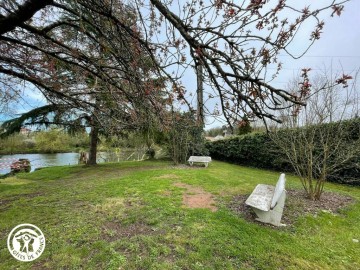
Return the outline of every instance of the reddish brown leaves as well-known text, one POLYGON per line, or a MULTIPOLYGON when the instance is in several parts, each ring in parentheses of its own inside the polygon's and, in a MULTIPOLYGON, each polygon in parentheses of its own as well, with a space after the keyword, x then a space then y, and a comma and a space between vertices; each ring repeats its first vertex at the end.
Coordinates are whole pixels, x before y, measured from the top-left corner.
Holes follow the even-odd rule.
POLYGON ((266 0, 251 0, 251 3, 249 4, 248 9, 257 9, 261 8, 264 3, 265 5, 266 0))
POLYGON ((180 61, 183 63, 187 62, 186 61, 186 56, 183 54, 182 53, 180 61))
POLYGON ((315 30, 313 31, 311 35, 311 39, 310 40, 317 39, 321 38, 320 37, 321 32, 322 34, 321 30, 322 30, 324 26, 324 22, 322 21, 318 23, 315 30))
POLYGON ((340 16, 342 11, 344 10, 344 6, 342 5, 335 5, 332 7, 333 11, 331 15, 333 17, 335 13, 337 16, 340 16))
POLYGON ((337 79, 336 82, 338 84, 342 84, 344 88, 348 87, 348 80, 352 79, 352 76, 344 74, 343 74, 341 78, 337 79))
POLYGON ((185 98, 185 96, 184 96, 186 91, 185 87, 182 85, 173 84, 172 89, 172 90, 176 95, 177 93, 177 100, 181 100, 185 98))
POLYGON ((235 9, 231 8, 230 8, 227 13, 228 16, 233 16, 235 13, 235 9))
POLYGON ((286 0, 279 0, 279 2, 277 6, 273 9, 273 12, 276 13, 284 8, 286 0))
POLYGON ((179 39, 178 39, 174 42, 174 46, 178 48, 179 48, 180 44, 181 44, 181 40, 179 39))
MULTIPOLYGON (((298 101, 302 101, 306 100, 309 96, 311 91, 311 86, 312 86, 309 79, 308 72, 312 70, 309 68, 303 68, 302 71, 301 77, 303 78, 303 81, 299 83, 300 88, 298 94, 294 94, 296 95, 296 100, 298 101)), ((302 106, 297 104, 293 108, 292 116, 296 116, 300 113, 302 106)))
POLYGON ((303 82, 301 82, 299 83, 300 87, 300 99, 304 100, 305 99, 309 96, 311 88, 310 79, 309 81, 308 72, 312 70, 309 68, 304 68, 303 70, 302 68, 302 73, 301 77, 303 78, 303 82))
POLYGON ((203 52, 202 54, 202 49, 199 47, 198 46, 195 50, 196 57, 197 56, 199 57, 202 56, 203 52))
POLYGON ((214 6, 215 4, 215 6, 218 10, 221 9, 222 9, 223 4, 223 0, 216 0, 214 6))
POLYGON ((310 14, 310 10, 308 5, 307 7, 305 7, 302 11, 303 15, 306 16, 310 14))
POLYGON ((257 29, 260 30, 264 28, 264 22, 262 21, 258 21, 257 25, 256 26, 257 29))
POLYGON ((267 49, 265 48, 261 50, 262 62, 263 65, 265 66, 270 63, 271 56, 270 55, 270 51, 267 49))

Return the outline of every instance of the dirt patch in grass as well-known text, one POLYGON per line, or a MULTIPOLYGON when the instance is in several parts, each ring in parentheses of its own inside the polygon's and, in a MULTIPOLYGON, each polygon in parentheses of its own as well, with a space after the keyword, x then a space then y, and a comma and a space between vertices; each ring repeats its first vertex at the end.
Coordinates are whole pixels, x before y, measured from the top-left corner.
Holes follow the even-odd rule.
POLYGON ((122 238, 130 238, 134 236, 141 235, 153 235, 161 232, 159 232, 159 231, 146 224, 141 223, 139 222, 127 225, 125 225, 120 222, 112 221, 110 221, 105 223, 102 227, 102 238, 105 240, 110 242, 118 240, 122 238))
POLYGON ((174 185, 181 188, 185 188, 186 190, 183 195, 183 205, 190 208, 207 208, 211 210, 213 212, 217 211, 217 206, 216 208, 214 198, 212 194, 205 191, 201 188, 182 183, 175 183, 174 185))
MULTIPOLYGON (((343 208, 355 202, 354 198, 336 193, 330 192, 325 192, 323 193, 320 201, 314 201, 307 198, 305 191, 301 190, 287 190, 287 198, 286 196, 285 206, 281 222, 287 225, 293 225, 299 217, 307 215, 311 215, 315 216, 321 212, 327 212, 335 214, 339 214, 339 211, 343 208)), ((234 197, 228 206, 231 210, 240 215, 249 221, 255 221, 256 216, 251 207, 247 206, 245 202, 249 195, 249 194, 245 195, 239 195, 234 197)))

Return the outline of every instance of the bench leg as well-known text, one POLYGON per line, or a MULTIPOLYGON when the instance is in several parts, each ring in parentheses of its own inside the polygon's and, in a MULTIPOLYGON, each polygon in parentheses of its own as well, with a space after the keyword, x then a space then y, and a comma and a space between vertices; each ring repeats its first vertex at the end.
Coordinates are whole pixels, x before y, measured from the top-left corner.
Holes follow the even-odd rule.
POLYGON ((208 167, 208 163, 206 161, 205 166, 206 167, 208 167))
POLYGON ((277 205, 272 209, 268 211, 264 211, 254 208, 253 207, 254 211, 258 217, 258 218, 255 219, 261 222, 271 224, 275 226, 286 226, 283 224, 281 224, 281 220, 286 198, 286 191, 283 191, 282 195, 281 196, 278 201, 277 205))
POLYGON ((193 164, 193 162, 189 162, 190 166, 194 165, 193 164))

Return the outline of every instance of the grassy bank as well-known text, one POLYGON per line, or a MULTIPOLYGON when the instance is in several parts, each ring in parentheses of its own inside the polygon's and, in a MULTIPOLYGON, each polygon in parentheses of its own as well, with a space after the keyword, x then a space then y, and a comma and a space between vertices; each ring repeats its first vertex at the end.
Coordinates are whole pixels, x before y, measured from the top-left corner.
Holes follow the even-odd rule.
MULTIPOLYGON (((360 188, 328 184, 328 190, 353 197, 355 202, 337 213, 321 212, 316 215, 302 215, 290 226, 283 228, 275 228, 247 220, 227 207, 234 196, 249 194, 258 183, 275 184, 280 173, 242 167, 215 161, 207 168, 172 167, 168 162, 145 161, 141 162, 126 162, 119 164, 104 164, 93 167, 54 167, 0 181, 0 269, 360 269, 360 244, 352 240, 360 238, 360 188), (9 253, 6 246, 7 236, 13 227, 22 223, 30 223, 39 226, 46 238, 46 248, 42 256, 33 262, 24 263, 16 261, 9 253), (183 205, 183 195, 190 186, 213 196, 217 210, 204 208, 190 208, 183 205)), ((297 178, 287 175, 287 189, 301 189, 297 178)))
POLYGON ((55 129, 51 129, 47 131, 43 131, 33 132, 27 135, 18 133, 0 139, 0 155, 17 154, 45 153, 57 153, 74 152, 78 152, 83 149, 87 149, 89 146, 89 139, 87 134, 82 133, 71 135, 61 130, 55 129))

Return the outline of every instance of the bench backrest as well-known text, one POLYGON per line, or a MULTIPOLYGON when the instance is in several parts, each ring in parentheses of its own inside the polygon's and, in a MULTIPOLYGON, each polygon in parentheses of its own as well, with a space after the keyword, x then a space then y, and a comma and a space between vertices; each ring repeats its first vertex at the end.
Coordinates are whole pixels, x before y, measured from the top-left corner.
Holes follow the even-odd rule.
POLYGON ((205 156, 190 156, 189 160, 187 161, 194 162, 211 162, 211 157, 205 156))
POLYGON ((276 204, 285 189, 285 184, 286 180, 285 175, 286 174, 282 173, 279 178, 277 183, 275 187, 274 194, 271 203, 271 208, 275 207, 276 204))

